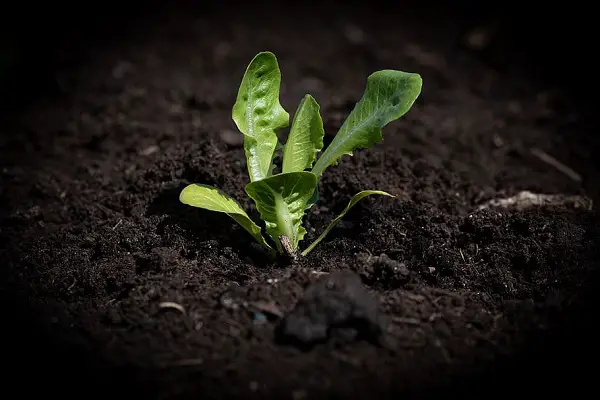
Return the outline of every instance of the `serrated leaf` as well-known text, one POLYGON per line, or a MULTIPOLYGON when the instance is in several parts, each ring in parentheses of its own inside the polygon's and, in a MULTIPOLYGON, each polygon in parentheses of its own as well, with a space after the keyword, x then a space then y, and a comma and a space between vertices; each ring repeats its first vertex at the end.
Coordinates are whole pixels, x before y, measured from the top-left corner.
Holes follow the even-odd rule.
POLYGON ((307 94, 301 101, 294 117, 289 135, 283 151, 283 156, 282 173, 302 171, 311 168, 316 157, 317 152, 321 150, 323 146, 324 131, 322 119, 319 112, 320 108, 317 102, 311 95, 307 94))
POLYGON ((232 112, 232 117, 238 128, 244 135, 244 148, 247 160, 248 173, 251 181, 261 180, 271 175, 274 166, 273 161, 278 145, 278 139, 276 131, 289 125, 289 115, 280 104, 279 100, 281 76, 277 60, 274 54, 270 52, 261 52, 254 57, 244 74, 232 112))
POLYGON ((279 237, 283 235, 289 239, 293 249, 297 249, 298 244, 303 238, 307 231, 301 226, 306 205, 317 185, 317 177, 310 172, 302 171, 300 172, 284 173, 272 176, 263 180, 253 182, 246 185, 246 192, 254 201, 263 221, 265 221, 266 231, 277 244, 278 250, 282 250, 279 237))
POLYGON ((237 201, 236 201, 227 194, 212 186, 200 184, 190 184, 181 191, 179 199, 183 204, 212 211, 225 213, 233 219, 247 231, 263 246, 268 250, 273 251, 272 247, 267 243, 261 233, 261 228, 253 222, 237 201))
POLYGON ((366 197, 372 195, 380 195, 392 197, 396 197, 395 196, 383 191, 373 190, 365 190, 360 192, 353 196, 346 208, 331 222, 320 236, 306 249, 302 253, 303 256, 306 256, 318 243, 322 241, 325 237, 339 222, 349 211, 353 207, 361 200, 366 197))
POLYGON ((371 74, 368 78, 364 94, 360 100, 344 122, 341 128, 325 151, 320 156, 312 170, 317 176, 321 176, 326 168, 337 163, 343 155, 351 155, 357 149, 370 147, 383 139, 381 129, 390 122, 401 117, 411 108, 421 91, 422 85, 422 79, 419 74, 405 72, 393 70, 382 70, 371 74))

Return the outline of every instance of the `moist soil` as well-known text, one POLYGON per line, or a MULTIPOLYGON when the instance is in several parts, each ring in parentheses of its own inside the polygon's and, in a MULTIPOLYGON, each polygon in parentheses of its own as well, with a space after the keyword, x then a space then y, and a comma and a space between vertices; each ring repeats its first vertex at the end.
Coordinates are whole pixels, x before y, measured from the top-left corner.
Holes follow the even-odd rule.
POLYGON ((362 9, 343 16, 325 8, 300 30, 288 18, 301 19, 304 11, 252 18, 217 7, 193 12, 167 12, 117 26, 119 41, 99 36, 76 50, 86 58, 57 69, 53 90, 2 117, 1 240, 4 351, 8 374, 29 383, 5 380, 21 394, 38 392, 69 397, 202 398, 265 397, 298 399, 447 395, 457 392, 490 396, 535 390, 539 395, 565 385, 573 394, 590 384, 587 365, 597 350, 591 324, 598 257, 597 217, 590 201, 596 198, 598 167, 592 151, 596 145, 587 120, 561 87, 535 79, 511 57, 484 57, 475 40, 465 42, 466 30, 440 19, 382 14, 375 23, 362 18, 362 9), (328 143, 362 93, 367 75, 384 67, 421 73, 424 91, 406 116, 384 128, 384 141, 329 168, 320 183, 320 200, 305 219, 308 246, 360 189, 380 189, 398 197, 369 197, 356 206, 314 251, 292 263, 268 258, 254 245, 250 236, 226 216, 185 206, 178 202, 180 189, 192 182, 214 185, 235 197, 257 222, 257 213, 243 191, 248 180, 243 150, 230 113, 243 72, 254 54, 267 49, 277 54, 283 78, 281 101, 291 116, 304 93, 311 93, 320 104, 328 143), (549 204, 485 205, 490 201, 518 195, 521 191, 582 198, 552 198, 549 204))

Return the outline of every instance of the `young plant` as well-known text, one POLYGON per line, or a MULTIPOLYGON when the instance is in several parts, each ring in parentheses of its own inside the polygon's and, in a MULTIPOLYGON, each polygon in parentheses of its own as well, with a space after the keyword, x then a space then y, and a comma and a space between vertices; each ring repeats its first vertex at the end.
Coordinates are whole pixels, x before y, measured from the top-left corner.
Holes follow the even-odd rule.
MULTIPOLYGON (((179 197, 181 202, 188 205, 227 214, 252 235, 265 249, 295 257, 306 232, 302 224, 304 213, 318 201, 318 181, 328 166, 336 165, 343 155, 352 155, 355 150, 370 147, 383 139, 380 129, 407 113, 421 92, 422 80, 419 74, 390 70, 377 71, 368 77, 364 94, 347 118, 330 144, 317 159, 317 155, 323 148, 324 129, 319 105, 309 93, 302 99, 294 116, 286 143, 282 147, 275 132, 289 125, 289 115, 279 103, 281 75, 276 57, 272 52, 261 52, 251 61, 243 77, 232 113, 233 120, 244 137, 244 147, 250 181, 245 187, 245 191, 254 202, 259 213, 264 222, 269 241, 261 234, 261 229, 247 214, 235 200, 215 187, 199 184, 191 184, 184 188, 179 197), (274 159, 280 149, 284 153, 280 173, 274 173, 274 159)), ((354 205, 367 196, 376 194, 395 197, 388 193, 376 190, 365 190, 356 194, 339 216, 332 221, 318 238, 302 252, 303 257, 312 250, 354 205)))

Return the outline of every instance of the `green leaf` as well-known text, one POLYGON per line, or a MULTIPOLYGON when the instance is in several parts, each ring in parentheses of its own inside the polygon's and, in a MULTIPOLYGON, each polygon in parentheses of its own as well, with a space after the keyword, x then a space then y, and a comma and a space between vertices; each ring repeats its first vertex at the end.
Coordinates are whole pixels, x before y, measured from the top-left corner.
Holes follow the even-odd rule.
POLYGON ((327 234, 331 231, 348 212, 352 207, 356 205, 359 201, 366 197, 370 195, 382 195, 391 197, 395 197, 395 196, 383 191, 373 190, 365 190, 356 194, 350 201, 346 208, 330 223, 322 234, 306 249, 302 253, 303 256, 306 256, 318 243, 322 241, 327 234))
POLYGON ((238 128, 244 135, 244 146, 250 180, 255 181, 263 179, 271 175, 274 166, 273 161, 278 144, 277 130, 289 126, 289 115, 280 104, 279 99, 281 76, 277 60, 274 54, 270 52, 261 52, 255 56, 249 65, 242 80, 232 112, 232 117, 238 128))
POLYGON ((307 210, 311 208, 312 206, 318 202, 320 198, 318 184, 313 193, 313 194, 307 203, 306 208, 307 210))
POLYGON ((302 240, 306 232, 302 225, 302 221, 307 202, 311 197, 317 185, 317 177, 309 171, 294 172, 278 174, 260 181, 256 181, 246 185, 246 192, 255 202, 257 208, 266 226, 266 231, 276 243, 279 251, 282 250, 279 236, 287 236, 294 250, 298 248, 298 243, 302 240))
POLYGON ((273 251, 272 247, 267 243, 261 233, 261 228, 253 222, 239 204, 239 203, 225 193, 214 187, 208 185, 196 184, 190 184, 181 191, 179 199, 183 204, 208 210, 225 213, 241 225, 247 231, 263 246, 268 250, 273 251))
POLYGON ((317 161, 312 171, 316 176, 321 176, 326 168, 337 163, 343 155, 352 155, 353 151, 360 148, 367 148, 382 140, 381 129, 390 122, 401 117, 411 108, 421 91, 422 85, 422 79, 419 74, 390 70, 383 70, 373 73, 368 77, 365 91, 361 99, 347 118, 333 140, 317 161))
POLYGON ((320 108, 317 102, 311 95, 307 94, 302 100, 296 112, 288 138, 283 151, 283 158, 282 173, 302 171, 311 168, 316 157, 316 153, 322 149, 323 145, 324 130, 322 119, 319 112, 320 108))

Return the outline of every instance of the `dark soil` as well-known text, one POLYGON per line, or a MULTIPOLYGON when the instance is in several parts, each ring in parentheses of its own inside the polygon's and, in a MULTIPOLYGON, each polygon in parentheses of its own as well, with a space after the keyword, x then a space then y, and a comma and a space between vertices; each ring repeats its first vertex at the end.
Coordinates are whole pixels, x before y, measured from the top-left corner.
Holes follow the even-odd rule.
POLYGON ((325 8, 318 18, 304 20, 301 8, 258 19, 241 12, 232 16, 219 7, 201 12, 170 13, 131 22, 118 41, 97 41, 82 50, 86 62, 61 68, 55 75, 55 94, 36 97, 30 105, 2 118, 0 259, 2 284, 5 365, 28 382, 15 385, 21 395, 33 391, 85 398, 128 395, 146 399, 260 397, 290 399, 383 397, 409 393, 449 395, 455 391, 478 390, 481 396, 518 393, 533 388, 540 394, 562 385, 581 390, 593 372, 586 367, 597 350, 592 320, 598 313, 592 305, 598 259, 598 226, 595 211, 565 203, 521 209, 477 208, 486 201, 515 195, 521 191, 598 198, 596 144, 589 122, 561 87, 535 80, 510 57, 488 59, 462 43, 465 31, 448 20, 419 18, 410 13, 381 15, 382 22, 368 22, 360 10, 343 17, 325 8), (385 128, 383 142, 328 169, 320 185, 321 200, 306 219, 306 247, 346 205, 352 195, 363 189, 380 189, 396 194, 398 198, 368 198, 359 203, 312 253, 291 266, 269 260, 253 245, 250 237, 228 217, 187 207, 177 202, 180 189, 190 182, 212 184, 231 194, 259 221, 243 190, 248 180, 243 150, 232 138, 231 108, 246 64, 261 49, 275 52, 283 74, 282 104, 292 114, 302 96, 309 91, 321 105, 328 141, 361 95, 367 75, 378 69, 393 68, 422 73, 423 93, 407 116, 385 128), (580 181, 531 153, 537 147, 581 175, 580 181), (289 19, 307 21, 301 29, 289 19))

